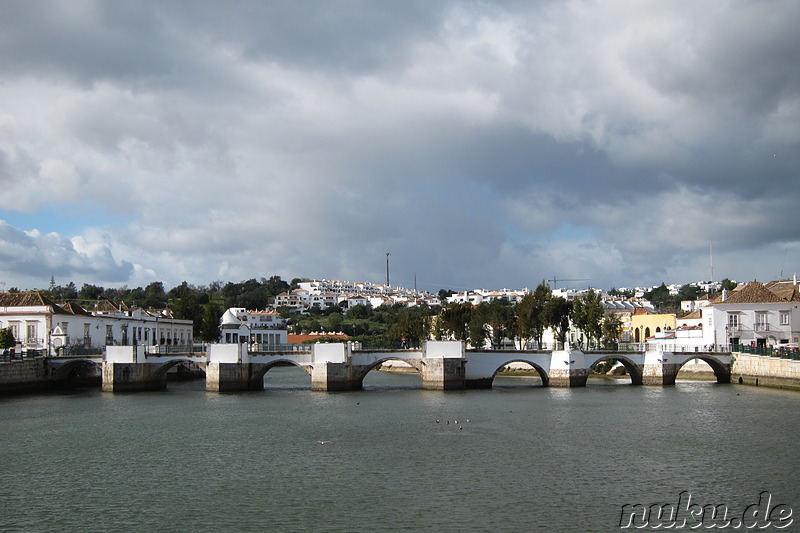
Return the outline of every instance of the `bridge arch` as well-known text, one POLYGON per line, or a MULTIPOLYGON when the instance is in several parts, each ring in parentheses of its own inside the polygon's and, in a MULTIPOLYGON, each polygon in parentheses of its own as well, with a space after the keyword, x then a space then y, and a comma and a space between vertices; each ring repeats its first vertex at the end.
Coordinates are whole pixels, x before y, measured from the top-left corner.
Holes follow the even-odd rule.
POLYGON ((530 365, 538 374, 542 381, 542 385, 546 387, 549 385, 549 375, 543 367, 532 361, 521 358, 515 358, 517 359, 512 359, 505 362, 496 368, 492 374, 490 383, 493 385, 495 377, 497 376, 498 372, 511 363, 524 363, 530 365))
POLYGON ((607 361, 616 361, 622 364, 625 368, 630 376, 632 385, 642 385, 643 381, 643 372, 641 366, 626 356, 619 354, 600 354, 598 358, 588 366, 591 373, 594 371, 598 364, 607 361))
POLYGON ((190 370, 202 372, 204 375, 206 371, 206 364, 194 360, 181 358, 177 358, 164 363, 159 367, 156 370, 153 375, 159 379, 166 380, 167 372, 173 368, 179 366, 183 366, 190 370))
POLYGON ((50 378, 56 385, 62 385, 79 384, 84 382, 89 383, 93 383, 101 379, 102 373, 102 363, 100 362, 88 359, 76 359, 64 363, 53 369, 50 378))
POLYGON ((708 354, 691 354, 691 356, 687 357, 683 362, 679 363, 676 373, 687 363, 695 359, 698 359, 708 364, 711 368, 715 376, 717 383, 730 383, 731 375, 731 370, 730 365, 724 363, 712 355, 708 354))
POLYGON ((264 378, 268 371, 274 368, 279 367, 293 366, 302 369, 310 378, 312 375, 313 369, 310 365, 305 365, 291 359, 283 358, 267 363, 251 364, 251 370, 249 378, 250 383, 263 383, 264 378))
POLYGON ((422 378, 423 374, 420 362, 418 360, 406 359, 396 356, 388 356, 366 365, 357 367, 356 366, 354 380, 359 390, 363 387, 363 381, 369 372, 375 369, 384 363, 391 361, 398 361, 408 364, 413 370, 417 374, 422 378))

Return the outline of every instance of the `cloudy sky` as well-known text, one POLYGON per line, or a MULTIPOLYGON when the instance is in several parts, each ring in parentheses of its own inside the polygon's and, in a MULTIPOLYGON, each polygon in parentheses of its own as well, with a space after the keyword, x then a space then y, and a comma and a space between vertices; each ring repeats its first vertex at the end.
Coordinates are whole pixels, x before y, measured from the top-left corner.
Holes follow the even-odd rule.
POLYGON ((241 1, 226 3, 201 1, 10 0, 3 2, 0 31, 0 282, 4 288, 45 288, 50 282, 136 287, 163 280, 167 289, 184 281, 197 285, 274 275, 383 282, 388 250, 392 283, 424 289, 531 287, 548 278, 583 280, 558 284, 606 288, 710 279, 712 248, 714 279, 768 280, 800 269, 800 31, 800 3, 794 0, 682 1, 610 0, 596 1, 241 1))

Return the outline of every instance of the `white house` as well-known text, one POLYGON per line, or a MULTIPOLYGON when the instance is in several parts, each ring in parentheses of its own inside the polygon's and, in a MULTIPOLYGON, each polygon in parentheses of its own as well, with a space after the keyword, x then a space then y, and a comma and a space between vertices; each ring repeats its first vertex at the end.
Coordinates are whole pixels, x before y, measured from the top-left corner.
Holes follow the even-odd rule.
POLYGON ((288 344, 288 332, 285 320, 273 311, 249 311, 243 308, 230 308, 223 313, 220 322, 220 335, 219 342, 227 344, 236 343, 253 343, 261 345, 281 345, 288 344))
POLYGON ((710 308, 703 309, 704 330, 705 340, 708 344, 721 345, 749 345, 759 347, 765 347, 800 341, 800 296, 796 282, 788 281, 776 281, 765 285, 758 282, 752 282, 740 285, 732 291, 725 291, 711 302, 710 308))
POLYGON ((0 328, 10 328, 17 342, 17 351, 42 350, 53 353, 61 349, 80 348, 102 349, 107 345, 159 344, 180 345, 191 345, 193 341, 193 324, 191 320, 175 319, 168 310, 148 310, 133 308, 107 301, 98 302, 95 309, 91 312, 74 303, 59 305, 37 292, 0 293, 0 328))

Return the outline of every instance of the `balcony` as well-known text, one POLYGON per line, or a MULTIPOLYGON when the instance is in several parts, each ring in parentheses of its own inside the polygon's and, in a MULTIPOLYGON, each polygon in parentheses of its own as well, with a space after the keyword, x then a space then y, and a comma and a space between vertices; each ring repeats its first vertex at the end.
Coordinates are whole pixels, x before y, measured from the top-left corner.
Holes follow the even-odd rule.
POLYGON ((770 328, 768 323, 756 323, 754 326, 754 331, 759 332, 763 332, 770 331, 770 328))

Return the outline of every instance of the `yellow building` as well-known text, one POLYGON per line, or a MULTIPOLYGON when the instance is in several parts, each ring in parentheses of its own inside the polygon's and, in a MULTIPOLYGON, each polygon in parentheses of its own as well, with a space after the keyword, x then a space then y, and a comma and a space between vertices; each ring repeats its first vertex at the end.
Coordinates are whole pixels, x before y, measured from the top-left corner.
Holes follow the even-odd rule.
POLYGON ((633 330, 632 338, 633 342, 645 342, 649 338, 660 337, 662 332, 669 331, 674 331, 676 327, 676 316, 674 313, 664 314, 653 313, 643 308, 637 308, 634 312, 631 318, 631 326, 633 330))

